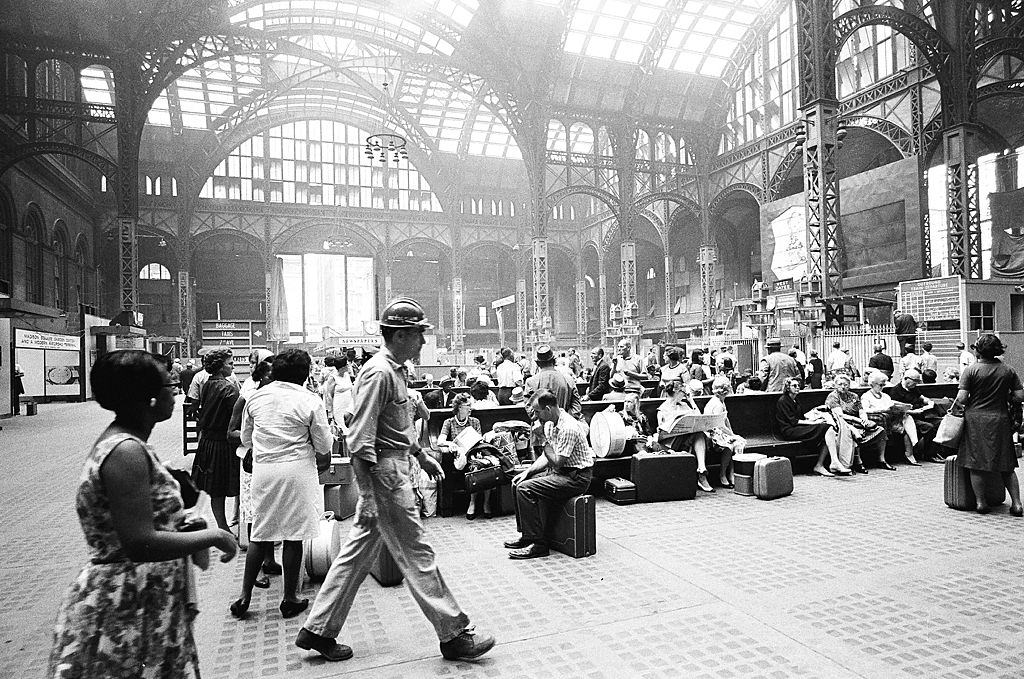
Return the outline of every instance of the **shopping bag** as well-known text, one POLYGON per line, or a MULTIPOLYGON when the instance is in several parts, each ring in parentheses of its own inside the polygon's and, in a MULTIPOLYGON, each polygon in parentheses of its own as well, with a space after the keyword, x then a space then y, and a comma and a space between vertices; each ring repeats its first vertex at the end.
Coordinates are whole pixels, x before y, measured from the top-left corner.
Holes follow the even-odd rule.
POLYGON ((942 446, 955 449, 958 448, 959 442, 962 432, 964 420, 962 416, 954 415, 952 411, 943 416, 940 422, 934 438, 935 443, 942 446))

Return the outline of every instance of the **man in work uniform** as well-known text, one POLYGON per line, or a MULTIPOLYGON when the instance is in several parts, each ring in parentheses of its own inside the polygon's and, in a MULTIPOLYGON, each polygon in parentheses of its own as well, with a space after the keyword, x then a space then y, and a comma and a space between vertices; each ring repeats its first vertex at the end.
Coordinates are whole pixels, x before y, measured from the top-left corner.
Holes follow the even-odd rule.
POLYGON ((360 495, 356 511, 356 519, 348 540, 334 560, 295 644, 303 649, 315 650, 330 661, 352 658, 352 649, 336 642, 360 585, 383 547, 388 550, 405 578, 408 589, 437 632, 443 657, 450 660, 474 660, 494 647, 494 637, 476 633, 445 583, 437 567, 433 549, 425 540, 424 530, 410 480, 410 454, 416 455, 422 468, 436 481, 445 477, 438 463, 420 449, 408 404, 409 396, 401 368, 405 361, 417 357, 424 342, 423 331, 431 328, 419 303, 406 297, 391 301, 381 314, 380 324, 385 346, 363 365, 354 386, 356 410, 347 439, 360 495))

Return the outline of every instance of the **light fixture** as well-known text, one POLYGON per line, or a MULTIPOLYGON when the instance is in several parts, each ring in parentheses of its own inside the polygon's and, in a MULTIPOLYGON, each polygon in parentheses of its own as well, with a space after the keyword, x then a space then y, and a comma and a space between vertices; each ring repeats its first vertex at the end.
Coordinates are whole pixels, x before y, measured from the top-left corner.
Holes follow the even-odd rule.
POLYGON ((364 148, 364 154, 370 161, 377 160, 383 164, 387 164, 389 160, 396 164, 401 160, 408 160, 407 142, 404 137, 395 133, 379 133, 368 136, 364 148))

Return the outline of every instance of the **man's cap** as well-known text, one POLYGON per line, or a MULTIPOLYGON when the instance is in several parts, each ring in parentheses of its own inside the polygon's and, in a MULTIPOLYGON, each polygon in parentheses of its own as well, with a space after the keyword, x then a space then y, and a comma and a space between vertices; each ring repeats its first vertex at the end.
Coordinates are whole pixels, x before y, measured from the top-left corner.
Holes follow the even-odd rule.
POLYGON ((617 373, 611 377, 609 383, 612 388, 617 390, 625 388, 626 380, 622 374, 617 373))
POLYGON ((512 390, 511 397, 511 401, 514 403, 522 403, 525 399, 525 393, 523 387, 516 387, 512 390))
POLYGON ((956 345, 957 348, 962 350, 963 348, 964 350, 965 346, 964 342, 957 342, 956 345))
POLYGON ((388 303, 382 312, 379 322, 380 327, 395 328, 413 328, 425 330, 434 327, 426 321, 425 312, 420 304, 411 298, 397 298, 388 303))
POLYGON ((539 345, 536 351, 536 360, 539 362, 549 362, 554 360, 554 354, 550 346, 546 345, 539 345))
POLYGON ((766 345, 769 346, 781 347, 781 339, 772 337, 768 339, 766 345))
POLYGON ((443 387, 447 386, 450 387, 454 387, 455 383, 454 379, 450 377, 440 380, 440 386, 443 387))

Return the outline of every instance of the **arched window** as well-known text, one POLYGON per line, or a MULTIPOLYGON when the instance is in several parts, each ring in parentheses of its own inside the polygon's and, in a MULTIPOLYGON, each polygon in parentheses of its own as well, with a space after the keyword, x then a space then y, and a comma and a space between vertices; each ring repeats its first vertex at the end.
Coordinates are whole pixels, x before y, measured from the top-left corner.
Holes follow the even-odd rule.
POLYGON ((70 308, 68 269, 68 238, 65 224, 61 219, 55 223, 53 244, 54 256, 54 268, 53 273, 55 297, 55 307, 66 310, 70 308))
POLYGON ((36 81, 37 95, 42 98, 70 101, 75 101, 75 90, 78 74, 71 65, 55 59, 51 59, 43 62, 36 67, 36 81))
POLYGON ((5 187, 0 186, 0 294, 12 295, 12 233, 16 226, 16 215, 14 203, 5 187))
POLYGON ((43 304, 43 248, 45 241, 45 229, 43 216, 38 207, 33 204, 26 214, 23 226, 24 248, 24 262, 26 293, 26 301, 38 304, 43 304))
POLYGON ((143 266, 139 274, 139 280, 171 280, 171 276, 169 270, 161 264, 155 262, 143 266))

